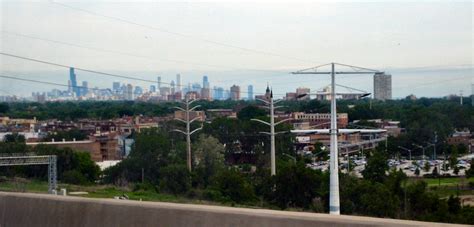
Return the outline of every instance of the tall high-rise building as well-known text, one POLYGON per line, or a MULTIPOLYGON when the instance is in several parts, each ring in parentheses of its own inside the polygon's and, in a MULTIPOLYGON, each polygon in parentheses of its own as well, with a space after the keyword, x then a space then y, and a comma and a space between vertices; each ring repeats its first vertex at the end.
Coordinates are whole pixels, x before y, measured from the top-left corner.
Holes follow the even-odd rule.
POLYGON ((205 74, 203 77, 203 88, 209 88, 210 85, 209 84, 208 78, 205 74))
POLYGON ((81 96, 80 95, 80 92, 77 86, 77 80, 76 75, 74 71, 74 69, 72 66, 69 71, 69 74, 71 83, 72 91, 76 96, 77 97, 81 96))
POLYGON ((248 100, 252 100, 254 99, 253 92, 253 85, 248 85, 248 90, 247 88, 248 92, 247 90, 248 97, 248 100))
POLYGON ((218 87, 214 86, 214 87, 213 91, 214 89, 213 98, 216 100, 223 100, 224 98, 224 89, 222 87, 218 87))
POLYGON ((80 90, 81 90, 81 96, 85 96, 88 92, 88 83, 87 81, 83 81, 82 84, 82 86, 80 90))
POLYGON ((140 86, 136 86, 134 91, 134 95, 137 97, 141 95, 142 93, 143 95, 143 90, 140 86))
POLYGON ((182 87, 181 89, 182 86, 181 81, 181 76, 182 75, 178 74, 176 76, 176 87, 177 85, 176 89, 176 93, 177 92, 181 91, 182 87))
POLYGON ((198 83, 193 83, 191 87, 191 91, 194 91, 200 93, 201 91, 201 85, 198 83))
POLYGON ((380 73, 376 73, 374 76, 374 99, 379 100, 388 100, 392 98, 392 89, 391 76, 390 74, 380 73))
POLYGON ((127 84, 125 91, 125 99, 128 100, 133 100, 133 86, 131 84, 127 84))
POLYGON ((157 92, 156 91, 156 87, 154 85, 150 85, 150 87, 149 91, 153 93, 157 92))
POLYGON ((212 98, 210 88, 202 88, 201 91, 201 99, 208 100, 212 100, 212 98))
POLYGON ((161 86, 161 78, 159 75, 157 78, 157 87, 158 85, 157 89, 160 90, 161 86))
POLYGON ((170 90, 172 96, 175 92, 176 91, 175 82, 172 80, 170 84, 171 88, 171 92, 170 90))
POLYGON ((68 80, 68 92, 71 93, 72 93, 72 84, 71 80, 68 80))
POLYGON ((113 82, 113 84, 112 88, 113 92, 117 93, 120 89, 120 82, 113 82))
POLYGON ((233 100, 240 100, 240 87, 236 85, 233 85, 230 89, 230 99, 233 100))

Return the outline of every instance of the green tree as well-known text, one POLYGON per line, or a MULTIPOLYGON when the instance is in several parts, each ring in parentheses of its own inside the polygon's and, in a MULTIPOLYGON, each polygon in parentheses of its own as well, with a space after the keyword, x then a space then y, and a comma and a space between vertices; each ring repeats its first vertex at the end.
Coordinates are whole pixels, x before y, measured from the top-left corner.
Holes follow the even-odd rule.
POLYGON ((227 201, 239 203, 245 203, 255 201, 256 198, 253 185, 240 173, 236 170, 232 169, 227 169, 229 170, 224 170, 219 172, 215 178, 214 176, 213 182, 213 186, 224 198, 227 201))
POLYGON ((254 105, 250 105, 246 107, 245 107, 237 113, 237 118, 240 120, 245 120, 247 121, 253 118, 255 118, 267 116, 267 111, 254 105))
POLYGON ((458 161, 458 153, 457 148, 456 146, 452 146, 452 150, 449 158, 450 167, 453 168, 457 165, 458 161))
POLYGON ((4 140, 4 142, 9 143, 25 143, 26 140, 24 136, 17 133, 11 133, 13 134, 9 134, 5 135, 4 140))
POLYGON ((281 208, 283 209, 289 207, 296 207, 309 208, 313 200, 317 196, 322 196, 317 193, 317 190, 321 183, 322 179, 322 175, 320 171, 316 171, 306 167, 303 162, 294 163, 290 162, 285 165, 280 165, 277 174, 272 181, 275 186, 274 190, 271 194, 266 196, 271 201, 281 208))
POLYGON ((439 175, 438 170, 439 169, 435 166, 433 169, 432 174, 435 178, 436 177, 439 175))
POLYGON ((376 151, 370 156, 368 160, 364 170, 362 172, 363 178, 373 182, 380 182, 380 183, 384 181, 386 177, 386 172, 389 168, 387 163, 387 159, 386 155, 382 152, 380 151, 376 151))
POLYGON ((431 167, 429 162, 425 162, 423 169, 425 172, 430 172, 428 171, 432 168, 431 167))
POLYGON ((165 167, 161 170, 160 177, 160 188, 167 192, 177 195, 178 194, 184 194, 190 189, 191 185, 191 177, 186 165, 180 164, 172 164, 165 167))
POLYGON ((202 185, 203 187, 207 187, 210 183, 210 179, 217 174, 217 172, 223 168, 224 164, 224 153, 225 149, 223 145, 215 138, 211 136, 206 136, 201 134, 197 142, 194 147, 194 153, 195 169, 196 175, 198 179, 198 183, 202 185))

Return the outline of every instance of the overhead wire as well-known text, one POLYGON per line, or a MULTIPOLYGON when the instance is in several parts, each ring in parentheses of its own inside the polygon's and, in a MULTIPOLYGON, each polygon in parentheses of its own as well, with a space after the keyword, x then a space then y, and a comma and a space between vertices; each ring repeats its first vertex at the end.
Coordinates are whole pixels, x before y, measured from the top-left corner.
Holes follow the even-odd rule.
POLYGON ((310 61, 306 59, 296 58, 298 57, 293 57, 271 52, 243 47, 235 45, 203 38, 197 37, 187 34, 176 32, 166 29, 139 23, 125 19, 117 17, 110 16, 81 8, 76 7, 50 0, 50 3, 54 4, 73 10, 78 11, 92 15, 109 19, 110 20, 118 21, 124 23, 164 33, 172 35, 200 41, 214 45, 235 49, 242 51, 258 54, 276 57, 294 60, 302 62, 315 63, 314 61, 310 61))
POLYGON ((196 62, 178 60, 174 59, 159 58, 126 52, 115 50, 106 49, 82 45, 61 41, 44 38, 35 36, 27 35, 9 31, 2 30, 1 32, 10 35, 47 42, 57 44, 68 46, 96 51, 101 52, 116 54, 125 56, 139 58, 148 60, 153 61, 160 61, 176 63, 203 67, 201 66, 223 69, 232 70, 239 71, 237 70, 245 71, 268 72, 275 73, 275 70, 254 69, 242 68, 234 68, 226 66, 220 65, 214 65, 196 62))
MULTIPOLYGON (((25 57, 13 54, 8 53, 0 52, 0 55, 2 55, 10 57, 24 60, 38 63, 50 65, 65 68, 73 68, 79 71, 103 75, 113 77, 119 78, 139 81, 151 83, 155 84, 159 82, 158 81, 128 76, 110 73, 98 71, 99 70, 85 69, 87 68, 78 67, 70 65, 60 64, 42 60, 25 57)), ((249 92, 241 91, 240 93, 248 94, 249 93, 260 95, 258 94, 265 94, 263 93, 249 92)), ((174 86, 184 88, 186 87, 186 85, 182 85, 178 86, 179 85, 174 84, 174 86)), ((169 85, 173 85, 172 83, 162 82, 160 83, 162 84, 169 85)), ((209 90, 216 91, 219 89, 209 88, 209 90)), ((283 94, 273 94, 276 95, 285 95, 283 94)), ((228 88, 223 90, 228 91, 228 88)))

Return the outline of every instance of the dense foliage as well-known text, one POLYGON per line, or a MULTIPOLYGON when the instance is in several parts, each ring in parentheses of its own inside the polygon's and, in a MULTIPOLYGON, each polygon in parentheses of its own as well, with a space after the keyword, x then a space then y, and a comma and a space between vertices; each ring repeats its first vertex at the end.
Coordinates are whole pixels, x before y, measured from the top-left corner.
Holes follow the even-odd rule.
MULTIPOLYGON (((74 151, 69 148, 58 148, 46 145, 38 145, 34 147, 30 147, 26 145, 22 136, 15 135, 11 136, 17 139, 14 140, 10 139, 0 143, 0 154, 19 153, 34 153, 38 155, 57 155, 57 166, 58 180, 66 183, 81 184, 89 184, 94 183, 99 179, 100 171, 99 167, 92 161, 89 153, 85 152, 80 152, 74 151)), ((22 166, 8 167, 6 166, 0 167, 0 174, 8 176, 21 176, 35 178, 47 179, 47 165, 35 165, 33 166, 22 166)))

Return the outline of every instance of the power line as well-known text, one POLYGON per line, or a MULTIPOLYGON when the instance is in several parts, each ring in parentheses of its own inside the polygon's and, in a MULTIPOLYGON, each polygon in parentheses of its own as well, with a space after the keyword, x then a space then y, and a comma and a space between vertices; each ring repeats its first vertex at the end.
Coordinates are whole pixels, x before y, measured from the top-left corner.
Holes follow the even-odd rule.
MULTIPOLYGON (((69 85, 52 82, 35 80, 31 79, 20 78, 15 75, 16 76, 11 76, 0 74, 0 78, 3 78, 15 80, 28 82, 44 84, 49 85, 59 86, 64 87, 69 87, 69 85)), ((86 88, 90 90, 98 90, 100 91, 109 90, 111 89, 106 89, 92 88, 81 86, 76 86, 74 87, 81 88, 86 88)))
POLYGON ((236 49, 242 51, 254 53, 258 54, 283 58, 304 62, 310 63, 314 63, 316 62, 304 59, 288 56, 283 55, 271 52, 260 50, 237 46, 235 45, 203 38, 197 37, 187 34, 176 32, 169 30, 153 26, 142 24, 121 18, 106 15, 84 9, 53 1, 49 2, 69 9, 78 11, 100 17, 106 18, 110 20, 118 21, 124 23, 149 29, 164 33, 170 34, 176 36, 192 39, 211 44, 228 48, 236 49))
MULTIPOLYGON (((37 59, 30 58, 12 54, 1 52, 0 51, 0 55, 2 55, 20 59, 34 62, 39 63, 55 66, 65 68, 73 68, 79 71, 87 72, 97 74, 113 77, 125 79, 127 79, 139 81, 156 84, 158 81, 151 80, 134 77, 115 74, 103 72, 95 70, 87 69, 84 68, 61 64, 51 62, 37 59)), ((160 82, 163 84, 169 85, 173 85, 170 83, 164 82, 160 82)), ((219 89, 209 88, 209 90, 217 91, 219 89)), ((177 86, 176 84, 173 86, 180 87, 187 87, 184 85, 177 86)), ((251 92, 247 92, 241 91, 240 93, 247 94, 251 92)), ((256 93, 252 92, 252 94, 265 94, 263 93, 256 93)), ((225 89, 225 91, 230 91, 227 89, 225 89)), ((283 94, 277 94, 280 95, 285 95, 283 94)))
POLYGON ((91 50, 95 51, 108 53, 117 54, 125 56, 138 58, 145 59, 152 61, 161 61, 182 64, 197 66, 202 66, 216 68, 231 70, 253 71, 262 72, 270 72, 274 73, 276 71, 269 70, 257 69, 235 68, 219 65, 214 65, 206 64, 195 62, 185 61, 173 59, 157 58, 149 56, 140 55, 132 53, 115 50, 105 49, 76 44, 62 41, 54 40, 35 36, 27 35, 3 30, 0 32, 10 35, 31 39, 57 44, 79 48, 91 50))

